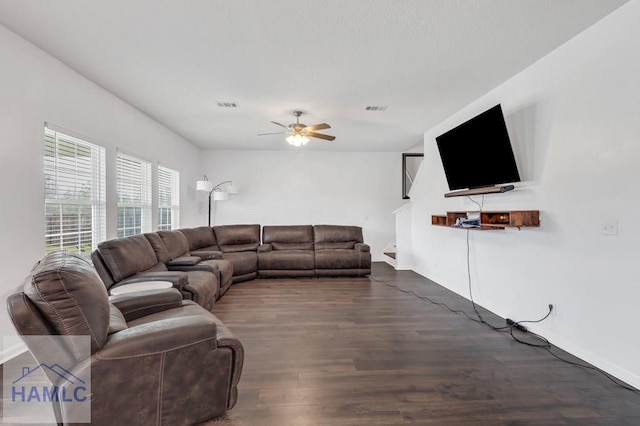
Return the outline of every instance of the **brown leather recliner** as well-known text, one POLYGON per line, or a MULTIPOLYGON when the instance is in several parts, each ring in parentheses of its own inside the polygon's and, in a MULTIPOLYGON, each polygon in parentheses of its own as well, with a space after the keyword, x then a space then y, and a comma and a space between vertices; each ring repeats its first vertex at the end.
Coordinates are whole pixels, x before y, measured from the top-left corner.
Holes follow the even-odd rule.
MULTIPOLYGON (((191 301, 184 301, 176 289, 159 290, 108 297, 104 284, 87 261, 70 252, 55 252, 44 257, 20 288, 7 298, 7 307, 12 320, 20 335, 63 335, 90 336, 91 357, 84 357, 74 347, 34 345, 30 339, 25 340, 37 362, 51 364, 53 359, 75 376, 91 383, 91 422, 96 425, 141 424, 192 425, 220 416, 235 405, 244 356, 243 346, 214 315, 191 301)), ((58 422, 72 425, 76 409, 73 403, 61 398, 52 401, 58 422)), ((63 378, 48 377, 62 391, 73 383, 63 378)))
POLYGON ((257 277, 257 249, 260 244, 260 224, 240 224, 238 225, 222 225, 213 227, 215 238, 224 258, 232 262, 234 271, 233 282, 234 283, 250 280, 257 277))
POLYGON ((263 277, 295 277, 314 276, 315 270, 313 226, 309 225, 302 225, 298 226, 263 226, 262 231, 262 245, 258 247, 258 276, 263 277))
POLYGON ((362 228, 355 226, 321 225, 314 225, 315 272, 316 276, 362 276, 371 274, 371 258, 370 247, 363 243, 362 228))

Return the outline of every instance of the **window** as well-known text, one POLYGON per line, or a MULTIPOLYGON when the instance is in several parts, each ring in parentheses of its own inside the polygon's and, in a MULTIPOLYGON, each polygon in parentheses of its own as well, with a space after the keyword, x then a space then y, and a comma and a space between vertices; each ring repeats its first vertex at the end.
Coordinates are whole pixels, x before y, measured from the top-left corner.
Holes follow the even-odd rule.
POLYGON ((151 163, 119 152, 117 156, 117 199, 118 203, 117 232, 118 237, 125 237, 151 231, 151 163))
POLYGON ((179 172, 162 166, 158 166, 158 230, 170 230, 179 228, 179 172))
POLYGON ((45 232, 45 249, 47 253, 61 249, 75 252, 88 258, 99 242, 105 240, 106 230, 105 173, 105 149, 99 146, 45 127, 44 140, 45 232))

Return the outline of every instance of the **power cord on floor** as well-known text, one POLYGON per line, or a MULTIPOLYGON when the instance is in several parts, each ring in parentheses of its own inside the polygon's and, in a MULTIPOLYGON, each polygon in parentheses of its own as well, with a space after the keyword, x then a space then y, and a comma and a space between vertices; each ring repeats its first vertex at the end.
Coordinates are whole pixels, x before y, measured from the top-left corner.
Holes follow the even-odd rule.
POLYGON ((395 285, 390 284, 383 280, 379 280, 374 278, 370 276, 371 280, 385 285, 389 287, 397 290, 402 293, 411 295, 423 301, 425 301, 435 305, 443 307, 453 313, 461 314, 471 321, 489 326, 492 329, 496 331, 507 332, 510 326, 496 327, 484 321, 472 317, 466 312, 462 310, 452 308, 445 303, 435 301, 427 296, 422 296, 418 294, 411 290, 405 290, 395 285))
POLYGON ((626 385, 615 378, 606 372, 596 367, 567 360, 556 354, 552 350, 552 345, 548 339, 536 333, 532 332, 522 325, 525 323, 539 323, 547 319, 552 314, 553 306, 549 304, 549 310, 545 316, 537 320, 529 320, 513 321, 507 318, 507 326, 497 327, 489 323, 483 319, 477 307, 473 298, 470 267, 470 256, 469 229, 467 229, 466 242, 467 253, 466 251, 468 286, 471 304, 478 319, 472 317, 463 310, 454 309, 442 302, 437 302, 426 296, 421 296, 411 290, 404 290, 397 286, 392 285, 383 280, 378 280, 372 277, 369 278, 376 282, 384 284, 401 292, 438 306, 441 306, 454 313, 463 315, 470 320, 485 325, 494 331, 503 333, 508 332, 512 339, 519 343, 536 348, 543 349, 555 358, 570 365, 596 371, 604 376, 616 385, 624 389, 640 394, 640 390, 634 388, 626 385), (518 330, 539 340, 543 343, 539 343, 526 341, 514 335, 514 329, 518 330))

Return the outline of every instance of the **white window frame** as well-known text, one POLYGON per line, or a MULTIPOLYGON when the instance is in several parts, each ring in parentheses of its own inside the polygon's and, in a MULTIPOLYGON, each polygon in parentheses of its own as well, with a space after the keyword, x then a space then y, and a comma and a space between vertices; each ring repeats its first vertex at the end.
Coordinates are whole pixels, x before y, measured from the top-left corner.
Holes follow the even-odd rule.
POLYGON ((45 124, 44 131, 44 150, 43 154, 45 211, 45 252, 60 250, 73 251, 88 259, 91 253, 106 236, 106 207, 105 148, 82 138, 74 136, 45 124), (90 229, 83 229, 83 210, 90 209, 90 229), (90 162, 79 161, 78 150, 90 150, 90 162))
POLYGON ((160 165, 158 165, 157 178, 157 226, 158 230, 174 230, 179 228, 180 192, 180 175, 179 171, 160 165), (165 222, 163 213, 168 213, 169 220, 165 222))
POLYGON ((117 237, 123 237, 152 231, 152 171, 151 162, 141 159, 118 150, 117 157, 116 173, 117 203, 117 237), (133 224, 127 223, 126 219, 133 212, 133 224), (121 213, 125 219, 121 222, 121 213))

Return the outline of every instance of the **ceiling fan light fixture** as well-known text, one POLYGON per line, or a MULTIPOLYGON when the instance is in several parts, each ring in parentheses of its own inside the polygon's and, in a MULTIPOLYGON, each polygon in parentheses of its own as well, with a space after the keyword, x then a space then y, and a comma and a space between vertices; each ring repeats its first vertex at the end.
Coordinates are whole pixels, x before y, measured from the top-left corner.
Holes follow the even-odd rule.
POLYGON ((297 134, 292 134, 286 138, 286 141, 291 145, 295 147, 298 147, 306 145, 309 141, 309 140, 310 139, 303 135, 297 134))

